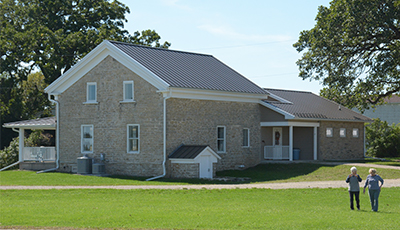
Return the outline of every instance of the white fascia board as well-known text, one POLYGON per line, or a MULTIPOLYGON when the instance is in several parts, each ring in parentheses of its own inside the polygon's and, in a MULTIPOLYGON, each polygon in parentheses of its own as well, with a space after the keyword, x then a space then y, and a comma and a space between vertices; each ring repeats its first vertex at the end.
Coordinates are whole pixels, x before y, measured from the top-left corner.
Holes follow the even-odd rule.
POLYGON ((261 101, 259 103, 265 107, 266 107, 284 116, 286 120, 287 119, 294 119, 295 117, 294 115, 283 110, 277 107, 265 102, 261 101))
POLYGON ((29 129, 34 130, 38 129, 51 130, 56 130, 56 126, 54 125, 3 125, 4 128, 16 128, 29 129))
POLYGON ((183 164, 194 163, 198 163, 193 160, 195 159, 185 159, 173 158, 168 159, 172 162, 170 163, 179 163, 183 164))
POLYGON ((278 122, 262 122, 260 123, 261 127, 268 127, 285 126, 304 127, 320 127, 320 123, 318 122, 307 122, 289 121, 282 121, 278 122))
POLYGON ((224 101, 245 102, 259 103, 260 100, 268 98, 268 94, 258 94, 246 93, 232 92, 213 90, 198 89, 180 88, 170 87, 170 91, 164 91, 167 93, 173 98, 191 99, 204 100, 224 101))
POLYGON ((115 58, 119 62, 151 84, 160 90, 165 90, 168 86, 168 84, 140 64, 135 60, 130 57, 117 48, 108 41, 104 41, 89 53, 81 60, 77 63, 63 75, 57 79, 50 85, 45 89, 45 92, 50 94, 59 95, 67 89, 81 78, 103 60, 108 56, 115 58))
MULTIPOLYGON (((220 159, 222 158, 209 147, 206 147, 203 151, 194 158, 195 162, 199 162, 199 160, 200 156, 205 155, 211 155, 215 157, 216 159, 220 159)), ((213 161, 213 163, 217 163, 217 161, 213 161)))

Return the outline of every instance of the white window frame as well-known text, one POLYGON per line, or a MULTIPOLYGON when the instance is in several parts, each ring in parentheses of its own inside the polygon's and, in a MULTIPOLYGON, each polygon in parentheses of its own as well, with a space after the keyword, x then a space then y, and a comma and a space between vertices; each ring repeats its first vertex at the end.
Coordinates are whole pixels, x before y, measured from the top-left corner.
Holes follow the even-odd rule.
POLYGON ((226 127, 224 126, 217 126, 217 153, 226 153, 226 127), (221 128, 223 128, 224 137, 223 138, 219 138, 218 136, 220 127, 221 128), (223 141, 223 150, 219 150, 219 141, 223 141))
POLYGON ((123 100, 120 102, 135 102, 134 99, 134 81, 123 81, 123 100), (132 97, 131 99, 127 99, 126 96, 126 85, 129 85, 127 84, 132 84, 132 97))
POLYGON ((242 133, 243 136, 242 145, 243 148, 249 148, 250 146, 250 129, 248 128, 243 128, 242 133), (246 138, 245 133, 247 133, 247 140, 244 138, 246 138), (245 140, 247 143, 247 145, 245 145, 245 140))
POLYGON ((89 104, 92 103, 97 104, 97 83, 95 82, 87 82, 86 93, 86 103, 85 101, 86 105, 88 102, 89 104), (93 85, 95 86, 95 89, 94 96, 95 94, 94 98, 95 96, 94 100, 89 100, 90 94, 89 95, 89 90, 90 86, 94 86, 93 85))
POLYGON ((326 137, 333 137, 333 128, 328 128, 330 127, 326 128, 326 137))
POLYGON ((138 124, 128 124, 127 127, 127 153, 132 153, 136 154, 140 153, 140 125, 138 124), (130 137, 129 135, 130 127, 132 126, 137 126, 137 130, 138 130, 137 132, 138 134, 136 138, 130 137), (137 151, 131 151, 129 147, 129 143, 131 139, 134 140, 136 139, 137 141, 137 151))
POLYGON ((345 138, 346 136, 346 128, 340 128, 340 129, 339 133, 340 137, 345 138))
POLYGON ((352 132, 352 136, 355 138, 358 138, 359 136, 359 129, 357 128, 353 128, 352 132))
POLYGON ((87 125, 81 125, 81 153, 93 153, 94 147, 94 127, 95 126, 91 125, 85 124, 87 125), (84 149, 84 145, 85 139, 91 139, 92 150, 91 151, 85 150, 84 149), (87 127, 91 127, 92 131, 91 136, 91 138, 84 138, 84 128, 87 127))

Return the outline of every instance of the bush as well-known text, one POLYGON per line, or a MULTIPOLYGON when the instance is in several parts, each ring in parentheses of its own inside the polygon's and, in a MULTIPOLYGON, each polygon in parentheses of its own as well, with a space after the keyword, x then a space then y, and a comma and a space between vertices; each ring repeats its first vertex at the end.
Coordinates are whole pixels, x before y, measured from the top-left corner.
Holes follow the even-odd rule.
POLYGON ((366 126, 366 139, 367 155, 375 157, 400 157, 400 124, 397 125, 393 124, 390 127, 386 121, 382 121, 378 118, 373 120, 375 121, 366 126))
MULTIPOLYGON (((11 141, 9 146, 0 151, 0 169, 12 164, 18 161, 19 155, 19 137, 16 137, 11 141)), ((13 166, 16 167, 18 166, 13 166)))

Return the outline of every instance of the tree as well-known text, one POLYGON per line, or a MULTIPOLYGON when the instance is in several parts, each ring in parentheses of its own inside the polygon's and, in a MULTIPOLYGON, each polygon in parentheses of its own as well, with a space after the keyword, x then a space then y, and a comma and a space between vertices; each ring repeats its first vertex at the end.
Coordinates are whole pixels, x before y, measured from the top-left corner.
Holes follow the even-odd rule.
POLYGON ((362 111, 372 105, 381 104, 384 98, 400 91, 400 0, 390 0, 368 1, 362 0, 333 0, 329 7, 319 6, 316 18, 316 25, 311 29, 300 32, 299 40, 293 45, 299 53, 304 51, 302 56, 297 62, 300 71, 299 78, 321 81, 324 87, 321 91, 321 95, 351 108, 356 107, 362 111))
MULTIPOLYGON (((127 30, 124 30, 125 14, 130 12, 128 7, 116 0, 111 1, 107 0, 1 0, 0 5, 0 113, 0 125, 6 122, 32 118, 45 115, 37 110, 48 108, 47 97, 43 92, 43 83, 47 85, 51 83, 99 44, 106 39, 157 47, 168 48, 171 44, 167 42, 160 44, 161 37, 153 30, 136 31, 132 36, 127 30), (42 73, 43 79, 35 77, 29 81, 28 76, 38 70, 42 73), (24 83, 35 87, 24 87, 28 90, 23 91, 24 83), (24 105, 24 100, 31 102, 24 105)), ((0 149, 7 145, 14 133, 10 130, 6 131, 1 127, 1 136, 0 149)))
POLYGON ((386 121, 382 121, 379 119, 373 119, 375 121, 366 126, 366 140, 367 154, 374 157, 400 157, 400 124, 396 125, 393 123, 390 127, 386 121))
POLYGON ((0 67, 1 73, 6 72, 11 76, 17 74, 21 78, 25 77, 35 68, 39 68, 43 74, 47 83, 51 83, 75 64, 79 60, 105 39, 121 41, 145 45, 167 48, 171 45, 167 42, 160 46, 160 36, 153 30, 146 30, 141 32, 135 32, 133 36, 122 27, 126 21, 125 14, 130 12, 128 7, 116 0, 111 2, 106 0, 4 0, 0 4, 0 48, 1 60, 0 67))

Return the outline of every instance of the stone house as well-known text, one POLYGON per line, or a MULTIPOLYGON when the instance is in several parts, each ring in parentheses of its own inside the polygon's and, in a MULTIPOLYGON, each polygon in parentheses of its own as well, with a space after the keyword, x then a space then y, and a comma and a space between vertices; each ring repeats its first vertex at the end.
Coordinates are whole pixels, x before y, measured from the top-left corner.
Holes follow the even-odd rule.
MULTIPOLYGON (((400 96, 398 95, 393 94, 390 98, 385 98, 384 100, 384 104, 380 105, 378 105, 374 108, 372 108, 365 110, 363 114, 368 117, 373 118, 378 118, 383 121, 387 121, 389 125, 396 124, 400 124, 400 96)), ((356 108, 354 111, 359 112, 356 108)))
MULTIPOLYGON (((77 167, 77 158, 86 155, 93 158, 95 162, 103 161, 107 174, 115 174, 154 177, 152 179, 163 177, 213 178, 215 171, 248 168, 269 160, 303 160, 354 159, 363 157, 364 135, 364 123, 370 119, 335 103, 308 92, 291 91, 271 89, 263 89, 212 56, 136 45, 112 41, 104 41, 74 66, 44 90, 57 106, 57 170, 67 172, 75 172, 77 167)), ((8 123, 4 127, 15 128, 12 124, 8 123)))

